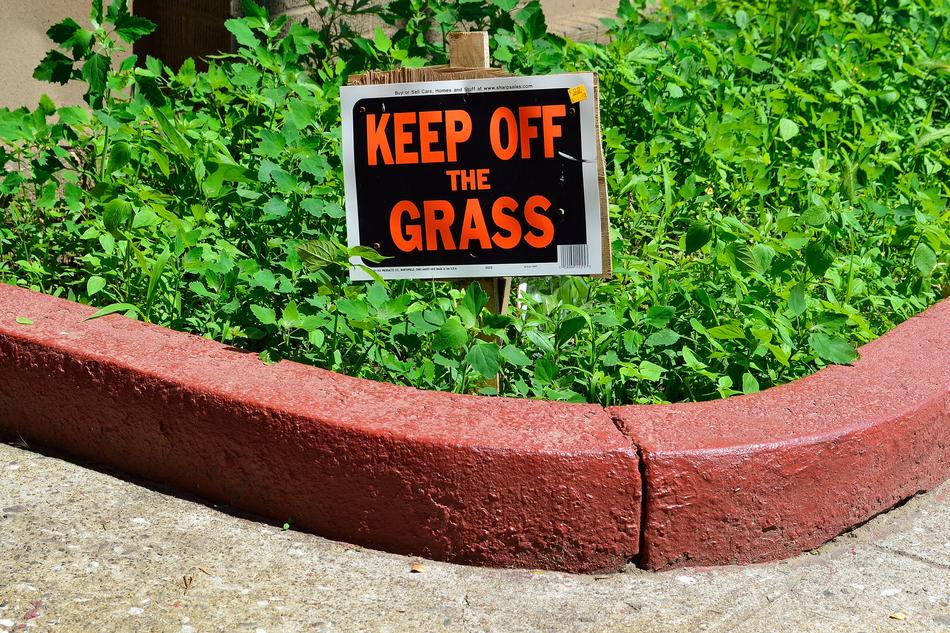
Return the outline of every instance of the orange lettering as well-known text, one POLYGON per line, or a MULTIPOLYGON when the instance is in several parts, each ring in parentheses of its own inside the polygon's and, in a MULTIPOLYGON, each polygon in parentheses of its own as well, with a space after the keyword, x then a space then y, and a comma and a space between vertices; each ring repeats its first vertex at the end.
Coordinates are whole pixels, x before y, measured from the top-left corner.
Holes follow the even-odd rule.
POLYGON ((502 160, 508 160, 512 158, 517 150, 517 126, 514 115, 510 109, 506 107, 502 107, 495 110, 490 121, 490 139, 493 151, 498 158, 502 160), (500 126, 503 120, 506 124, 507 144, 502 143, 500 126))
POLYGON ((529 198, 525 204, 524 212, 527 223, 532 227, 539 230, 541 234, 537 234, 530 232, 526 233, 525 240, 528 244, 536 248, 544 248, 552 242, 554 235, 554 226, 550 218, 540 214, 538 211, 547 211, 550 207, 551 203, 547 198, 541 195, 536 195, 529 198))
POLYGON ((562 127, 552 122, 555 117, 566 117, 566 108, 564 104, 557 104, 555 105, 544 105, 542 113, 542 124, 544 131, 544 154, 546 158, 553 158, 554 154, 554 139, 561 136, 562 132, 562 127))
POLYGON ((366 116, 368 161, 371 166, 377 165, 377 151, 382 154, 383 162, 388 165, 393 164, 393 158, 385 132, 390 116, 389 112, 381 115, 378 126, 375 124, 376 120, 376 114, 369 114, 366 116))
POLYGON ((496 231, 492 238, 494 244, 503 249, 511 249, 517 246, 521 238, 521 225, 515 217, 506 213, 506 211, 514 212, 519 204, 511 197, 504 196, 497 199, 494 203, 492 209, 492 221, 498 228, 507 232, 507 237, 496 231))
POLYGON ((412 142, 412 133, 406 130, 404 126, 415 124, 416 120, 416 112, 399 112, 394 115, 394 129, 395 158, 397 164, 413 164, 419 162, 417 152, 405 150, 406 146, 412 142))
POLYGON ((531 124, 531 119, 540 117, 542 110, 541 106, 527 106, 519 108, 519 123, 520 133, 521 155, 522 159, 529 159, 531 154, 530 149, 530 140, 538 137, 538 129, 531 124))
POLYGON ((439 250, 438 237, 441 236, 445 250, 457 250, 451 234, 451 227, 455 218, 455 213, 453 207, 448 201, 443 200, 427 201, 423 203, 424 218, 426 237, 426 251, 439 250), (440 212, 440 216, 436 218, 436 212, 440 212))
POLYGON ((478 199, 473 198, 467 200, 464 214, 462 230, 459 243, 459 249, 464 250, 468 248, 469 242, 473 239, 477 241, 482 249, 491 249, 492 245, 485 222, 482 210, 478 199))
POLYGON ((470 137, 472 129, 472 123, 470 115, 465 110, 449 110, 445 112, 446 138, 446 151, 448 163, 457 161, 457 145, 466 142, 470 137))
POLYGON ((410 252, 423 249, 422 236, 422 228, 417 225, 409 225, 403 232, 403 216, 408 214, 411 220, 417 220, 421 217, 417 206, 408 200, 399 201, 393 208, 390 217, 390 229, 393 242, 402 252, 410 252))
POLYGON ((445 156, 443 151, 432 149, 432 144, 438 141, 438 132, 429 128, 430 124, 442 122, 442 111, 424 111, 419 113, 419 129, 421 159, 423 163, 441 162, 445 162, 445 156))

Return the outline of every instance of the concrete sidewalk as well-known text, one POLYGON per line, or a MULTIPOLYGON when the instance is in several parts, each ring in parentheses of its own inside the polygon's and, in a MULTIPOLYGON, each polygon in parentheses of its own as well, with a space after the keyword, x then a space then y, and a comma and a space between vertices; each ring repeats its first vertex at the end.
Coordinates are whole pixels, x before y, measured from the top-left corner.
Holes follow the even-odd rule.
POLYGON ((625 573, 607 576, 577 576, 547 572, 482 569, 437 563, 366 550, 242 518, 135 483, 19 447, 0 445, 0 631, 287 631, 893 631, 950 632, 950 483, 912 500, 812 553, 782 563, 650 574, 631 567, 625 573))

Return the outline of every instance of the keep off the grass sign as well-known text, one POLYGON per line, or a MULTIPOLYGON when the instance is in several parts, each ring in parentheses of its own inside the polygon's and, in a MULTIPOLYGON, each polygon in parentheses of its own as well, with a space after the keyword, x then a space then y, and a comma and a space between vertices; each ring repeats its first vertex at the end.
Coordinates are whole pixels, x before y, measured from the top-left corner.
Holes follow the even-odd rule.
MULTIPOLYGON (((372 247, 388 259, 380 263, 362 262, 387 279, 525 276, 603 273, 606 209, 598 181, 599 154, 594 79, 590 72, 536 77, 507 77, 342 87, 341 93, 348 244, 372 247)), ((354 280, 370 280, 366 272, 354 266, 350 273, 354 280)))

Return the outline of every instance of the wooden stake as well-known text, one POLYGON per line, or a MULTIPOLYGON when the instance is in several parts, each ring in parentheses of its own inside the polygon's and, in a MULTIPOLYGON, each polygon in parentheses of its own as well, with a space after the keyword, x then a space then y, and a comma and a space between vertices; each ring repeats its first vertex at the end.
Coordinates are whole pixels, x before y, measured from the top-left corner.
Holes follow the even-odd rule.
POLYGON ((448 45, 450 62, 449 67, 455 69, 490 68, 489 43, 488 33, 484 31, 477 32, 452 32, 448 34, 448 45))

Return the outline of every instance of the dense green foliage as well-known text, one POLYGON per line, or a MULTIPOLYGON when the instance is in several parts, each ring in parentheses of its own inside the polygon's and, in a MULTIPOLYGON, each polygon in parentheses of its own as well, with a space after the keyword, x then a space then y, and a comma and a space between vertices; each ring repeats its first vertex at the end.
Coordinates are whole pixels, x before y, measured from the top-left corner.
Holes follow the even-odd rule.
POLYGON ((939 0, 877 0, 873 5, 809 0, 746 0, 635 6, 622 2, 607 45, 580 44, 549 35, 537 2, 516 10, 514 0, 475 2, 396 0, 377 10, 363 0, 332 2, 315 30, 274 20, 248 1, 245 18, 227 23, 241 50, 212 60, 206 72, 189 62, 177 72, 152 59, 111 64, 121 45, 149 32, 152 25, 128 14, 125 0, 94 0, 91 31, 68 19, 49 30, 58 47, 36 71, 39 79, 86 81, 90 108, 57 108, 45 98, 36 110, 0 111, 0 161, 8 166, 0 185, 0 279, 261 352, 263 360, 290 358, 350 374, 435 389, 486 392, 484 378, 500 372, 503 394, 614 403, 704 399, 757 390, 808 374, 827 362, 851 362, 855 345, 872 339, 947 293, 950 160, 950 5, 939 0), (521 74, 593 69, 600 74, 615 270, 612 279, 532 279, 508 316, 488 314, 480 287, 430 282, 349 283, 345 269, 352 252, 344 247, 338 89, 349 73, 363 69, 444 62, 444 34, 460 26, 488 28, 496 61, 521 74), (350 32, 340 16, 373 10, 394 29, 367 39, 350 32))

